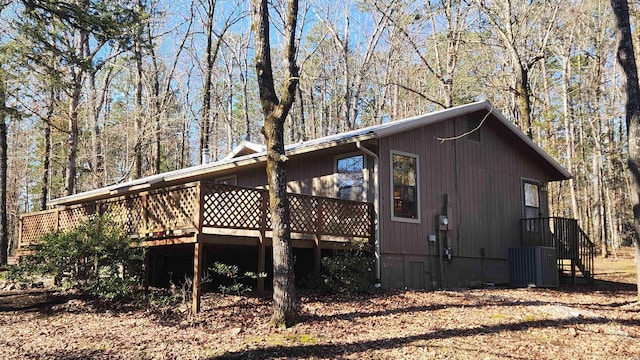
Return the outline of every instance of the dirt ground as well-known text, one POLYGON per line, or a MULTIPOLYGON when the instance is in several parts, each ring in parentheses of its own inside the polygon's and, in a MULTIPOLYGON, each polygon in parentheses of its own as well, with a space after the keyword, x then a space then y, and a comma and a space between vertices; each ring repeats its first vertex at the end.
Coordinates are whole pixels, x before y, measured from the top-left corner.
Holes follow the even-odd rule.
POLYGON ((269 326, 270 302, 268 298, 208 295, 202 300, 202 312, 195 317, 189 317, 184 306, 151 309, 127 308, 108 309, 70 294, 63 294, 44 289, 0 292, 0 359, 210 359, 288 359, 299 358, 324 359, 640 359, 640 308, 636 297, 634 260, 629 248, 624 250, 617 258, 596 259, 596 286, 566 286, 556 289, 520 289, 498 288, 431 292, 411 291, 381 291, 372 295, 354 298, 331 296, 302 296, 302 322, 287 330, 274 330, 269 326))

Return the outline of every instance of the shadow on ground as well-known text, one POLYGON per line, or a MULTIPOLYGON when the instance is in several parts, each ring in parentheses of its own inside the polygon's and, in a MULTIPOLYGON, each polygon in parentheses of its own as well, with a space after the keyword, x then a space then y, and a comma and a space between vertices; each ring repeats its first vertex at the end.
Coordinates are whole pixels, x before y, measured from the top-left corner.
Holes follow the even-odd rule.
POLYGON ((301 358, 313 356, 314 358, 331 359, 373 350, 385 350, 403 347, 419 341, 423 341, 480 335, 504 332, 524 331, 534 328, 561 327, 570 325, 591 324, 602 324, 612 322, 626 326, 638 326, 640 321, 632 320, 626 320, 614 321, 603 318, 571 318, 571 319, 549 321, 551 320, 525 321, 512 324, 499 324, 491 326, 480 326, 473 328, 439 330, 411 336, 391 338, 350 343, 325 344, 286 346, 279 345, 243 351, 229 352, 211 359, 256 359, 279 358, 301 358))

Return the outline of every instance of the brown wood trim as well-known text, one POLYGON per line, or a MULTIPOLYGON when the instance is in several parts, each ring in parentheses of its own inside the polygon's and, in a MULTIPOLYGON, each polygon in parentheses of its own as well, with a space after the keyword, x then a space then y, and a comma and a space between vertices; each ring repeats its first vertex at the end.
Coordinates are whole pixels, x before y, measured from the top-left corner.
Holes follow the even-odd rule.
POLYGON ((201 286, 202 271, 204 247, 199 238, 199 235, 195 234, 194 237, 195 244, 194 245, 193 271, 192 296, 192 307, 191 311, 192 315, 198 313, 200 310, 201 286))
POLYGON ((140 242, 140 246, 145 247, 165 246, 170 245, 175 245, 193 243, 196 241, 194 236, 185 236, 183 237, 176 237, 160 239, 146 240, 140 242))
POLYGON ((194 225, 198 234, 201 234, 203 229, 203 219, 202 219, 204 212, 204 193, 202 187, 202 182, 198 182, 196 186, 196 196, 198 203, 198 211, 195 215, 195 223, 194 225))

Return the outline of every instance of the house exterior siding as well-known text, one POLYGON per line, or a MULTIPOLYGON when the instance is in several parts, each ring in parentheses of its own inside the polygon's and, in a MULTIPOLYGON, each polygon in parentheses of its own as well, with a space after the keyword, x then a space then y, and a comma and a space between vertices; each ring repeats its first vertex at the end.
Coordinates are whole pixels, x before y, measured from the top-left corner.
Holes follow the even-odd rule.
MULTIPOLYGON (((520 245, 519 221, 523 216, 522 179, 534 180, 544 184, 548 181, 547 172, 528 154, 491 121, 487 121, 480 129, 480 143, 466 138, 441 141, 440 138, 451 138, 466 132, 467 117, 482 117, 487 113, 475 113, 452 119, 380 139, 380 173, 381 184, 380 193, 382 286, 432 289, 439 287, 474 286, 487 282, 508 283, 508 248, 520 245), (420 223, 392 221, 392 201, 390 155, 394 150, 418 155, 420 223), (447 214, 449 220, 448 231, 438 232, 438 216, 447 214), (450 247, 452 259, 441 263, 439 253, 450 247), (436 236, 438 241, 429 241, 429 235, 436 236)), ((543 216, 548 215, 546 193, 542 193, 540 210, 543 216)))
MULTIPOLYGON (((326 197, 337 197, 337 187, 336 162, 338 157, 348 154, 363 154, 352 144, 341 146, 316 152, 293 157, 287 161, 287 192, 326 197)), ((263 163, 259 169, 241 170, 236 173, 239 186, 265 188, 267 183, 265 167, 263 163)), ((364 167, 365 193, 361 201, 372 200, 374 195, 371 183, 368 179, 372 179, 373 173, 373 162, 365 155, 364 167)))

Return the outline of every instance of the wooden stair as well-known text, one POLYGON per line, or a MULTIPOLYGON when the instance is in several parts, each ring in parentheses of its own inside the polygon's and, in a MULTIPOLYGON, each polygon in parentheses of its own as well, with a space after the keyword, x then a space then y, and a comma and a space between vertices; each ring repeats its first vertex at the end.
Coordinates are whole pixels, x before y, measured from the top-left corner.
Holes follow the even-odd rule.
POLYGON ((593 284, 594 283, 594 279, 593 275, 590 270, 587 270, 583 263, 581 259, 576 259, 576 263, 575 264, 581 272, 586 280, 589 284, 593 284))
POLYGON ((591 270, 586 266, 581 259, 575 259, 571 262, 572 259, 566 258, 562 259, 558 258, 558 268, 560 276, 567 278, 571 278, 575 286, 579 277, 577 273, 582 274, 582 278, 586 281, 587 284, 594 284, 594 277, 591 270))

